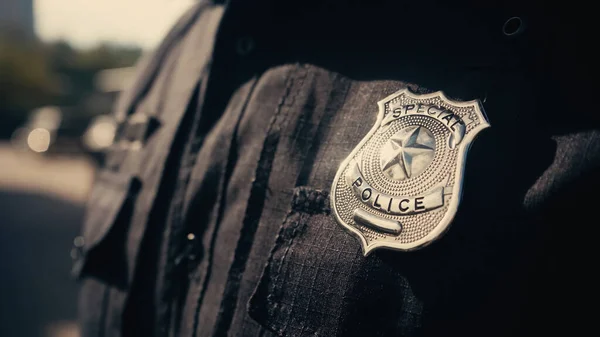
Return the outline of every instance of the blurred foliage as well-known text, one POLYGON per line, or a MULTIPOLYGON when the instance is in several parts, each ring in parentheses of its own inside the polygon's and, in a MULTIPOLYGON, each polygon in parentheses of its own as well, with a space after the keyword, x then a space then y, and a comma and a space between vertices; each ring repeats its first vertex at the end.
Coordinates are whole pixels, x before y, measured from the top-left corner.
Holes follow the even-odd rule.
POLYGON ((60 95, 60 83, 58 74, 51 69, 50 58, 42 45, 0 37, 0 100, 3 111, 13 112, 31 109, 42 104, 50 103, 60 95))
POLYGON ((9 136, 12 129, 24 121, 31 110, 37 107, 48 105, 55 105, 72 108, 77 106, 84 99, 95 91, 94 84, 94 77, 99 70, 113 68, 132 66, 141 55, 141 49, 134 46, 124 46, 104 43, 89 49, 78 49, 74 48, 64 41, 49 43, 43 43, 37 40, 14 34, 7 35, 0 32, 0 139, 9 136))

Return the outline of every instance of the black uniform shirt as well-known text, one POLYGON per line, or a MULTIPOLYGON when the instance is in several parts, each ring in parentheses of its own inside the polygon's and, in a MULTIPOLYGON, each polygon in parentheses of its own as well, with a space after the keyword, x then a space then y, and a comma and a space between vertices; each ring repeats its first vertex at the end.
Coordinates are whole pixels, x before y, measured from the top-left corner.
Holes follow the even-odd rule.
POLYGON ((585 292, 590 268, 574 268, 571 260, 588 258, 583 242, 594 202, 589 193, 598 187, 599 139, 597 119, 581 98, 591 89, 578 76, 583 66, 578 42, 568 38, 580 30, 557 23, 558 17, 571 24, 571 15, 526 3, 491 4, 420 2, 304 1, 295 7, 268 1, 222 3, 201 2, 184 16, 154 54, 142 64, 136 85, 122 96, 116 112, 123 120, 119 139, 94 187, 84 228, 84 255, 77 264, 82 280, 81 308, 83 336, 449 336, 512 336, 577 328, 577 294, 585 292), (404 87, 418 93, 440 91, 457 100, 481 99, 492 126, 475 140, 466 163, 463 199, 449 232, 435 243, 419 251, 407 253, 379 250, 364 258, 358 241, 339 226, 331 213, 328 191, 339 165, 375 124, 378 101, 404 87))

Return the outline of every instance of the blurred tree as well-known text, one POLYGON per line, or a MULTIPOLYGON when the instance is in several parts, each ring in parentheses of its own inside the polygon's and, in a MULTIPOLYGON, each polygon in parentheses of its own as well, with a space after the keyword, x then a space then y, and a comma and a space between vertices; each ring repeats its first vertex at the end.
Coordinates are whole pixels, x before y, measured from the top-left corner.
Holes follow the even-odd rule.
POLYGON ((63 41, 59 41, 47 46, 50 51, 52 66, 55 71, 61 74, 63 87, 65 88, 65 93, 61 97, 60 104, 72 106, 77 104, 87 95, 94 91, 94 77, 99 70, 132 66, 141 55, 141 49, 136 47, 115 45, 107 43, 101 44, 93 48, 84 50, 75 50, 67 43, 63 41))
POLYGON ((101 69, 125 67, 133 65, 141 55, 141 49, 136 47, 116 45, 105 42, 94 48, 80 51, 76 56, 76 61, 79 66, 83 68, 100 70, 101 69))
POLYGON ((13 129, 27 118, 28 112, 37 107, 48 105, 56 105, 67 107, 80 114, 87 114, 81 103, 88 96, 94 93, 94 77, 97 72, 104 69, 132 66, 137 60, 141 54, 141 49, 134 46, 123 46, 106 43, 101 44, 93 48, 83 50, 73 49, 65 40, 46 44, 14 34, 0 34, 0 138, 4 138, 10 135, 13 129))
POLYGON ((13 117, 38 106, 46 104, 53 104, 60 93, 60 87, 57 75, 50 67, 48 56, 40 45, 26 40, 10 38, 0 36, 0 107, 3 119, 13 117))

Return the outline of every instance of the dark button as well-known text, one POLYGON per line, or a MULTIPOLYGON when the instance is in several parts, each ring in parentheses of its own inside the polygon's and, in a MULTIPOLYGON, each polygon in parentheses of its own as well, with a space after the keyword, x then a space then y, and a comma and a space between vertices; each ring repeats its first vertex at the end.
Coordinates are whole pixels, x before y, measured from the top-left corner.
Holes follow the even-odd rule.
POLYGON ((237 54, 241 56, 245 56, 252 52, 254 50, 255 44, 254 39, 248 36, 244 36, 246 37, 241 37, 237 39, 236 44, 236 50, 237 54))
POLYGON ((190 232, 186 236, 187 241, 185 245, 185 247, 181 253, 176 257, 174 262, 176 266, 178 266, 187 259, 188 260, 195 260, 196 257, 195 248, 194 246, 197 244, 195 234, 190 232))
POLYGON ((83 254, 83 248, 85 244, 85 240, 83 236, 78 236, 74 238, 73 243, 73 247, 71 250, 70 254, 71 258, 75 261, 79 259, 83 254))
POLYGON ((74 238, 73 243, 74 246, 79 248, 84 246, 85 244, 85 240, 83 236, 78 236, 74 238))
POLYGON ((519 17, 511 17, 504 23, 503 28, 503 33, 507 36, 514 36, 519 34, 523 31, 524 25, 522 19, 519 17))

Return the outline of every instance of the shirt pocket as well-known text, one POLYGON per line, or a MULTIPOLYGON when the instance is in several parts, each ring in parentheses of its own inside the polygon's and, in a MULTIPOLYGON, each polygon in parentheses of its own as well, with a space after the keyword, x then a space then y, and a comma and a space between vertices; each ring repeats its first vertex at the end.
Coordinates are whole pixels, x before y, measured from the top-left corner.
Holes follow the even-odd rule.
POLYGON ((357 335, 382 336, 395 335, 412 336, 419 330, 423 306, 413 293, 406 279, 391 265, 373 255, 364 257, 357 241, 336 223, 330 210, 328 191, 303 186, 294 188, 291 209, 282 224, 267 264, 248 306, 249 315, 259 323, 281 336, 340 336, 357 335))
POLYGON ((98 279, 106 283, 123 289, 127 283, 127 267, 125 251, 126 233, 127 233, 135 199, 141 186, 140 180, 131 174, 104 169, 98 174, 88 200, 86 215, 83 222, 81 238, 76 239, 77 254, 74 258, 73 274, 76 278, 91 277, 98 279))

